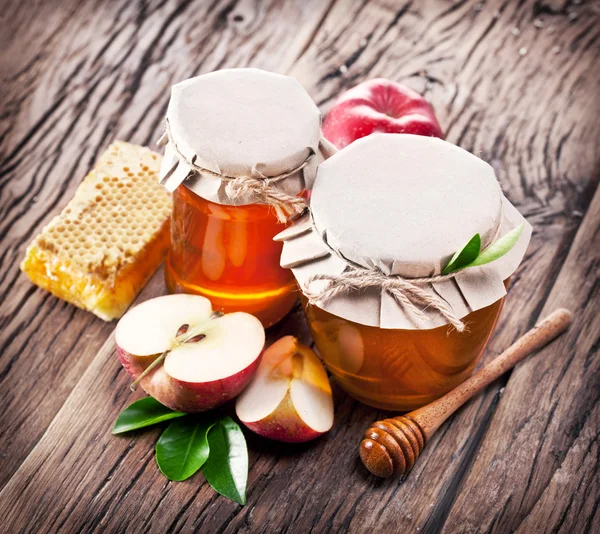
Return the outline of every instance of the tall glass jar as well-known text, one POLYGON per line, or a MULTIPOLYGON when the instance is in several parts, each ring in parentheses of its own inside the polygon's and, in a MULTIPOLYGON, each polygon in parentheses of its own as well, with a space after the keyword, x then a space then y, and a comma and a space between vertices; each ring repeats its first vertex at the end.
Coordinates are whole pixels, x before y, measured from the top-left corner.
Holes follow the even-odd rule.
POLYGON ((171 232, 171 246, 166 266, 166 281, 169 291, 200 294, 209 298, 216 310, 252 312, 267 327, 277 322, 291 309, 298 295, 293 275, 278 264, 282 245, 273 241, 273 236, 287 226, 288 216, 299 213, 303 207, 303 193, 311 187, 317 165, 328 154, 320 138, 320 115, 317 107, 301 85, 293 78, 255 69, 228 69, 196 77, 173 86, 166 119, 165 155, 161 171, 162 183, 174 193, 171 232))
POLYGON ((319 167, 311 198, 311 214, 275 237, 284 242, 282 265, 292 269, 302 291, 301 299, 315 344, 329 371, 348 394, 365 403, 383 409, 407 411, 423 406, 457 386, 471 374, 492 335, 503 304, 508 279, 519 265, 530 239, 531 227, 503 195, 492 168, 468 152, 439 139, 399 134, 376 134, 350 144, 319 167), (495 245, 508 234, 518 236, 508 252, 496 254, 496 260, 473 267, 463 262, 455 271, 447 267, 477 234, 481 245, 470 259, 490 257, 495 245))

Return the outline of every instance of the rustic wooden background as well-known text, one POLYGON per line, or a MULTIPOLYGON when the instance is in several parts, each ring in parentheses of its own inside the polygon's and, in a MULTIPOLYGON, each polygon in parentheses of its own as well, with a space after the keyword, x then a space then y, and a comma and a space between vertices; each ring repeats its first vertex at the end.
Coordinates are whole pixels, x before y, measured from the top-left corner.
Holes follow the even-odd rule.
MULTIPOLYGON (((3 532, 347 532, 600 532, 600 451, 599 265, 600 3, 571 0, 438 1, 268 0, 155 1, 3 0, 0 16, 0 237, 0 514, 3 532), (251 452, 248 504, 244 508, 216 495, 199 475, 183 483, 170 483, 160 475, 152 457, 157 430, 116 438, 109 433, 117 413, 135 398, 113 352, 110 325, 58 300, 31 285, 17 268, 26 246, 51 216, 59 212, 102 150, 115 138, 151 145, 157 137, 168 100, 170 83, 218 68, 251 65, 297 76, 325 112, 339 92, 362 80, 381 75, 408 84, 430 98, 451 141, 483 157, 495 167, 507 195, 534 224, 535 233, 525 261, 514 279, 500 325, 485 357, 491 359, 555 306, 567 306, 576 313, 571 331, 469 403, 436 434, 406 482, 375 480, 357 460, 357 446, 363 429, 385 414, 358 404, 336 389, 336 419, 333 431, 313 444, 291 447, 247 436, 251 452)), ((299 308, 271 333, 293 332, 310 342, 299 308)), ((145 299, 165 291, 159 272, 140 297, 145 299)))

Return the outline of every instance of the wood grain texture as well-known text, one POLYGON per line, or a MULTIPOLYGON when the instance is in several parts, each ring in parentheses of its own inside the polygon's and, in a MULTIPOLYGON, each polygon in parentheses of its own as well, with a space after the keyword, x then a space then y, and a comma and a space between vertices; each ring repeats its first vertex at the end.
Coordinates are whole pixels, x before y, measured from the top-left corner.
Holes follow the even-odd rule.
MULTIPOLYGON (((130 3, 120 0, 107 4, 50 2, 41 9, 41 21, 15 1, 6 10, 24 28, 23 37, 0 31, 11 57, 1 62, 7 91, 0 120, 0 235, 2 319, 0 366, 0 395, 5 407, 0 425, 3 442, 2 481, 16 472, 0 495, 0 515, 11 529, 35 532, 78 531, 336 532, 439 531, 447 520, 460 531, 459 509, 470 527, 495 528, 492 487, 505 491, 514 475, 506 462, 496 467, 494 485, 484 484, 488 466, 476 459, 480 444, 489 458, 511 446, 511 439, 490 443, 490 433, 511 424, 507 392, 499 394, 505 379, 465 406, 434 435, 406 482, 374 480, 362 467, 355 451, 365 426, 384 415, 347 398, 335 385, 336 417, 334 430, 315 443, 292 447, 248 436, 251 453, 248 505, 242 508, 215 495, 200 474, 183 483, 169 483, 158 473, 152 456, 156 430, 116 439, 109 432, 117 413, 133 399, 109 341, 96 356, 96 352, 112 328, 32 288, 15 268, 26 244, 51 214, 59 210, 102 148, 115 136, 143 143, 154 140, 166 105, 168 85, 179 78, 225 66, 250 64, 292 73, 303 82, 325 112, 339 91, 374 75, 406 82, 430 98, 450 139, 493 163, 506 193, 535 225, 535 235, 523 266, 516 274, 497 334, 487 351, 490 359, 532 326, 549 297, 567 297, 551 289, 562 267, 572 269, 574 249, 571 244, 598 184, 599 96, 597 92, 600 26, 595 3, 512 1, 366 1, 304 2, 182 2, 130 3), (478 509, 462 498, 477 487, 478 509)), ((557 385, 564 414, 587 413, 578 432, 565 437, 556 417, 544 408, 517 436, 523 443, 529 432, 545 453, 534 466, 519 458, 533 478, 520 503, 510 500, 499 523, 502 527, 552 525, 565 530, 598 525, 598 505, 594 497, 598 423, 594 392, 570 388, 560 369, 548 368, 540 380, 557 385), (565 491, 579 484, 588 489, 569 501, 565 491), (544 431, 537 423, 545 419, 553 423, 544 431)), ((552 306, 579 302, 584 310, 584 283, 569 281, 568 302, 551 301, 552 306)), ((299 308, 278 329, 307 336, 299 308)), ((599 221, 597 211, 591 210, 579 235, 594 237, 586 228, 599 221)), ((582 380, 578 344, 571 359, 576 365, 569 377, 582 380)), ((140 298, 163 292, 159 274, 140 298)), ((526 419, 533 404, 527 401, 516 414, 526 419)), ((594 272, 570 271, 593 281, 594 272)), ((582 351, 589 343, 589 330, 582 337, 582 351)), ((516 383, 513 396, 526 395, 516 383)), ((588 367, 598 365, 591 355, 588 367)))
MULTIPOLYGON (((591 86, 598 77, 597 65, 600 53, 599 14, 588 4, 575 20, 569 17, 572 8, 549 12, 540 2, 487 2, 482 10, 477 2, 455 2, 450 6, 436 2, 405 2, 393 13, 390 8, 397 3, 364 4, 359 13, 345 13, 337 4, 310 50, 315 57, 303 56, 293 70, 326 109, 340 90, 368 76, 385 76, 404 82, 429 96, 450 140, 480 155, 494 165, 505 192, 534 225, 534 235, 526 259, 514 278, 498 328, 482 363, 497 355, 535 322, 568 252, 570 243, 598 183, 599 158, 597 144, 599 122, 589 120, 589 109, 600 110, 600 95, 592 94, 591 86), (539 30, 533 23, 540 18, 545 26, 539 30)), ((357 533, 369 528, 382 529, 389 525, 435 532, 441 528, 452 506, 495 409, 505 377, 467 405, 434 436, 409 477, 401 487, 390 484, 385 492, 371 498, 361 496, 360 489, 338 510, 334 509, 343 497, 342 490, 317 525, 324 528, 332 512, 339 518, 335 528, 348 527, 357 533)), ((486 509, 472 510, 475 521, 486 509)))
POLYGON ((545 305, 542 316, 560 304, 577 310, 571 329, 540 357, 525 361, 518 366, 507 385, 468 476, 444 527, 445 532, 514 531, 543 498, 529 524, 545 516, 553 522, 544 524, 544 529, 570 531, 578 523, 582 532, 590 531, 600 504, 597 479, 600 462, 597 452, 599 432, 598 408, 600 401, 600 360, 598 356, 600 325, 598 310, 600 290, 600 199, 600 188, 572 245, 568 257, 545 305), (547 488, 561 483, 572 490, 563 492, 559 513, 543 494, 547 488), (575 464, 567 473, 559 473, 572 447, 582 462, 593 463, 589 470, 575 464), (487 509, 485 515, 478 514, 477 522, 465 520, 483 506, 487 509), (583 453, 576 450, 583 446, 587 449, 583 453), (592 508, 583 515, 586 505, 592 508), (491 502, 488 495, 496 496, 491 502))
POLYGON ((469 400, 483 391, 491 383, 495 381, 522 360, 550 343, 568 328, 572 319, 572 313, 564 308, 558 308, 538 323, 503 352, 477 371, 455 388, 436 400, 409 413, 373 423, 364 433, 360 446, 360 456, 363 463, 370 472, 379 477, 399 476, 408 474, 417 460, 426 444, 445 421, 469 400))
POLYGON ((600 457, 598 429, 600 428, 600 405, 596 403, 587 417, 583 427, 570 447, 560 466, 553 472, 552 477, 533 507, 520 524, 516 531, 523 534, 531 532, 547 533, 562 532, 572 533, 587 532, 594 533, 600 531, 600 507, 597 499, 600 494, 600 479, 597 461, 600 457))
POLYGON ((0 483, 1 488, 36 443, 114 327, 60 301, 33 286, 18 268, 27 245, 53 214, 58 213, 104 148, 115 138, 143 144, 153 143, 159 134, 172 83, 198 73, 226 67, 248 65, 285 71, 304 49, 329 8, 329 1, 287 2, 180 1, 176 2, 66 2, 56 0, 40 4, 40 11, 29 9, 28 2, 10 2, 0 30, 0 46, 5 50, 1 64, 4 90, 0 120, 0 293, 0 402, 4 408, 0 417, 2 441, 0 483))

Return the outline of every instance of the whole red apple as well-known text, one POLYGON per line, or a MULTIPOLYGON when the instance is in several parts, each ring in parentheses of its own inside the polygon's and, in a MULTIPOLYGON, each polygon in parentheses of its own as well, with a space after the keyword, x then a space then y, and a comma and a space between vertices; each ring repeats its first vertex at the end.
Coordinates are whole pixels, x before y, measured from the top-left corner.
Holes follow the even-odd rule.
POLYGON ((430 104, 417 92, 401 84, 382 78, 378 78, 361 83, 341 95, 330 110, 323 124, 323 135, 339 149, 344 147, 356 140, 375 132, 392 133, 403 133, 444 138, 443 133, 430 104))

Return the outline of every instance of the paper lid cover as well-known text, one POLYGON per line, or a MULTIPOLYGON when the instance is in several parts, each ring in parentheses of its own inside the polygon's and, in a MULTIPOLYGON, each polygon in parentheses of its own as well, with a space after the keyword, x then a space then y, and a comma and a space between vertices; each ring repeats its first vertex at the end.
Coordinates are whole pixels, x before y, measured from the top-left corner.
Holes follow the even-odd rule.
MULTIPOLYGON (((338 275, 353 267, 375 268, 387 275, 399 275, 407 279, 439 275, 454 253, 479 232, 483 248, 526 221, 503 195, 492 168, 485 162, 455 145, 436 138, 403 134, 375 134, 356 141, 319 166, 311 199, 311 217, 303 219, 275 238, 284 241, 281 265, 292 269, 302 288, 312 275, 338 275)), ((505 256, 487 265, 465 269, 451 279, 425 285, 424 289, 444 299, 459 318, 493 303, 506 294, 503 281, 512 274, 522 259, 531 235, 531 228, 526 222, 519 241, 505 256)), ((318 305, 327 311, 355 322, 384 328, 419 329, 433 328, 448 323, 436 310, 425 309, 426 321, 419 320, 382 289, 368 288, 359 295, 342 293, 318 305)))
MULTIPOLYGON (((260 178, 277 176, 296 168, 320 150, 320 112, 308 94, 298 81, 290 77, 257 69, 224 69, 186 80, 173 86, 166 119, 170 135, 161 172, 161 181, 171 191, 186 179, 185 185, 204 198, 224 204, 230 204, 223 191, 223 183, 213 173, 231 177, 250 176, 260 178), (199 167, 206 169, 212 173, 194 173, 182 160, 181 155, 199 167)), ((312 186, 317 160, 281 183, 281 189, 295 196, 307 186, 312 186)))

